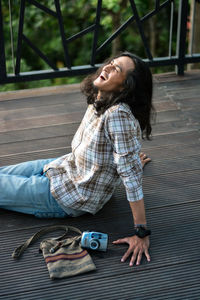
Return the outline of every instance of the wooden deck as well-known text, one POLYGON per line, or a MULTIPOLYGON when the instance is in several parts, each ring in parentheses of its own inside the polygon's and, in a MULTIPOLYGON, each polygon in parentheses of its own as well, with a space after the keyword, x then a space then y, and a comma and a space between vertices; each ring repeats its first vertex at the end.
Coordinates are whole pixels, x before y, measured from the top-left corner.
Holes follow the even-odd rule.
MULTIPOLYGON (((123 187, 119 188, 110 202, 95 216, 87 215, 74 219, 37 219, 33 217, 0 209, 0 299, 6 300, 33 299, 61 299, 66 300, 91 299, 136 300, 149 299, 181 299, 200 299, 200 162, 199 120, 200 112, 200 71, 193 71, 182 77, 178 77, 174 74, 158 75, 154 77, 154 102, 157 112, 157 121, 153 128, 153 140, 143 142, 143 149, 153 160, 144 170, 144 191, 148 223, 152 231, 150 253, 153 260, 148 264, 144 259, 140 266, 129 267, 128 263, 121 263, 120 259, 126 248, 126 245, 118 246, 112 245, 112 240, 132 234, 132 217, 123 187), (94 253, 92 256, 97 267, 97 271, 66 279, 51 281, 42 256, 38 251, 39 243, 31 246, 19 261, 14 261, 11 257, 12 250, 41 228, 51 224, 65 224, 74 225, 84 230, 96 230, 109 233, 109 248, 107 253, 94 253)), ((27 160, 42 158, 56 157, 70 151, 70 143, 86 108, 85 101, 76 85, 74 86, 4 93, 0 94, 0 165, 14 164, 27 160)))

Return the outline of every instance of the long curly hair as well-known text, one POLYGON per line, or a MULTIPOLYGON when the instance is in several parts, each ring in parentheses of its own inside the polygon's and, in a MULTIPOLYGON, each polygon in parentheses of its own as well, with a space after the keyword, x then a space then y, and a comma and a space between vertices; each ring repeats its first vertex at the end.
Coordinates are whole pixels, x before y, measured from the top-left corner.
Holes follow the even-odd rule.
POLYGON ((152 103, 152 75, 150 70, 148 66, 142 59, 135 55, 128 52, 124 52, 111 58, 104 62, 104 63, 94 74, 87 76, 83 82, 82 81, 81 89, 84 95, 86 96, 88 104, 93 104, 96 110, 98 116, 104 113, 110 107, 119 103, 124 103, 128 104, 134 116, 139 122, 142 132, 142 137, 145 138, 150 139, 152 129, 151 124, 151 119, 154 109, 152 103), (98 92, 97 88, 93 84, 94 80, 99 76, 104 66, 112 61, 112 60, 122 56, 126 56, 132 59, 135 67, 127 72, 126 78, 124 82, 124 90, 110 93, 105 93, 102 98, 96 101, 98 92))

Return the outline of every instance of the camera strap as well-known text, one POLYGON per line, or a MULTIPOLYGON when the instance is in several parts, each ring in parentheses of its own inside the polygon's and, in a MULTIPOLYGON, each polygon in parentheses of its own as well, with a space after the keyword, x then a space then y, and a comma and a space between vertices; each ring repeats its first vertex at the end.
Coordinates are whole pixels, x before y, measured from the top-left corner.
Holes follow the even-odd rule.
POLYGON ((40 230, 24 242, 23 244, 16 248, 12 254, 12 257, 16 259, 19 258, 28 247, 35 242, 42 236, 48 233, 52 232, 56 230, 63 230, 66 232, 61 237, 55 238, 53 239, 57 240, 61 240, 65 237, 69 230, 73 231, 81 235, 83 233, 77 228, 72 226, 58 225, 52 225, 54 226, 44 227, 44 228, 40 230))

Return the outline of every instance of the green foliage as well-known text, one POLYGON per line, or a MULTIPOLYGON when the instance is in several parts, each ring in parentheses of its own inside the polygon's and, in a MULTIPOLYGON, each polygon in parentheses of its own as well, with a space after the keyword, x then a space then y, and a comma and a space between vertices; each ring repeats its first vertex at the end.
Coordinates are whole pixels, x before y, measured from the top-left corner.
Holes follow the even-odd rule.
MULTIPOLYGON (((53 63, 60 68, 66 67, 63 48, 57 19, 27 2, 26 3, 24 27, 24 33, 28 39, 42 51, 48 58, 53 63)), ((60 0, 62 14, 66 36, 68 38, 95 23, 97 0, 60 0)), ((102 5, 101 20, 99 34, 98 47, 122 24, 132 15, 132 10, 128 0, 103 0, 102 5)), ((146 57, 144 47, 135 22, 133 22, 126 30, 121 33, 119 38, 113 42, 100 52, 97 58, 97 63, 101 62, 115 51, 117 42, 117 47, 122 51, 127 50, 135 53, 144 58, 146 57)), ((69 52, 73 66, 90 64, 91 52, 93 41, 93 33, 89 33, 73 41, 68 44, 69 52)), ((165 8, 156 16, 154 24, 156 29, 155 33, 156 39, 155 52, 155 56, 166 56, 168 52, 169 20, 170 11, 169 8, 165 8)), ((50 68, 32 49, 23 42, 21 66, 21 72, 37 70, 44 70, 50 68)), ((73 77, 71 78, 62 78, 32 82, 26 82, 0 86, 0 91, 4 90, 35 87, 80 82, 83 77, 73 77)), ((10 39, 9 16, 9 8, 7 0, 2 1, 4 24, 5 45, 6 53, 6 63, 8 73, 13 73, 13 65, 10 39)), ((12 0, 12 21, 14 54, 16 54, 19 16, 20 0, 12 0)), ((155 1, 143 0, 135 0, 139 15, 142 17, 154 9, 155 1)), ((149 29, 149 19, 142 23, 149 45, 152 38, 152 34, 149 29)), ((37 0, 42 4, 55 12, 55 7, 54 0, 37 0)), ((175 0, 175 19, 177 16, 178 0, 175 0)), ((173 51, 175 54, 175 44, 176 35, 173 38, 173 51)), ((153 69, 162 73, 166 68, 153 69)))
POLYGON ((121 1, 115 0, 106 0, 108 1, 103 1, 103 8, 105 8, 114 12, 114 13, 118 13, 120 11, 121 7, 121 1))

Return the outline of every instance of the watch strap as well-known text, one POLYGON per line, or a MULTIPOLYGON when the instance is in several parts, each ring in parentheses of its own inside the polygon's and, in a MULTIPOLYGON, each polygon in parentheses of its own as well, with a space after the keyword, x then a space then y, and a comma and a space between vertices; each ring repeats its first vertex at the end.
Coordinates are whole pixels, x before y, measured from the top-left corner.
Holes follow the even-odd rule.
POLYGON ((150 235, 151 234, 151 230, 148 229, 141 225, 142 226, 138 226, 134 228, 134 235, 138 236, 139 238, 143 238, 150 235))

